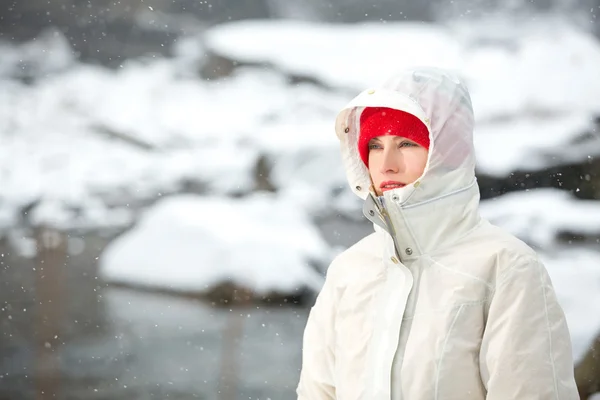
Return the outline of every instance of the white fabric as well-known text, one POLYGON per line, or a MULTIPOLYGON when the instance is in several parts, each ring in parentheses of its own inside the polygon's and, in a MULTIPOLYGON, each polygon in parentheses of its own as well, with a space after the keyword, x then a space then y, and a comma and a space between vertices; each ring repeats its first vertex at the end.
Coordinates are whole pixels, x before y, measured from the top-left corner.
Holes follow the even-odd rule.
POLYGON ((310 314, 304 335, 302 371, 297 391, 300 400, 340 399, 398 400, 463 399, 475 400, 542 399, 566 400, 578 398, 574 378, 571 342, 564 314, 556 298, 549 276, 534 251, 522 242, 481 218, 478 211, 479 189, 474 175, 475 161, 472 138, 473 114, 468 92, 458 79, 446 72, 429 67, 404 72, 378 87, 362 92, 338 116, 336 126, 349 182, 355 193, 365 200, 365 215, 374 221, 386 220, 385 229, 375 224, 374 232, 338 256, 329 267, 325 284, 310 314), (430 127, 431 144, 427 167, 418 184, 384 192, 384 209, 369 191, 370 180, 356 148, 359 116, 365 106, 394 106, 405 111, 410 109, 430 127))

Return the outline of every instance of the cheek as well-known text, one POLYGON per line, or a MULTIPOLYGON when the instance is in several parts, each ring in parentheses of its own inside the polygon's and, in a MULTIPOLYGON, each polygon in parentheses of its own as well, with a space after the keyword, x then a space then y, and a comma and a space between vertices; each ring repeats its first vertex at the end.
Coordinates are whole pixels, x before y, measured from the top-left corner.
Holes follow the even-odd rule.
POLYGON ((421 176, 425 168, 427 161, 427 152, 419 150, 405 155, 406 161, 407 169, 409 169, 412 176, 416 179, 421 176))
POLYGON ((373 151, 369 153, 368 160, 368 165, 369 173, 372 174, 374 172, 379 170, 381 163, 380 157, 378 157, 378 153, 373 151))
POLYGON ((375 187, 379 187, 379 185, 383 180, 383 178, 380 171, 381 167, 381 161, 376 155, 372 155, 373 151, 369 156, 369 163, 368 168, 371 179, 375 187))

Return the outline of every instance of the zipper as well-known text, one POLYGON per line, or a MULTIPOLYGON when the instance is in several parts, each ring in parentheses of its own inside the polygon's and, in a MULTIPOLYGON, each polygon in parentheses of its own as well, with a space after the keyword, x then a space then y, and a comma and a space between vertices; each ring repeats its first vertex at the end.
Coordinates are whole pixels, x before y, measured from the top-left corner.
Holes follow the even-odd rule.
MULTIPOLYGON (((397 258, 401 263, 401 260, 397 238, 394 226, 391 221, 391 218, 384 204, 384 198, 373 199, 388 228, 388 232, 391 236, 393 240, 395 253, 397 258)), ((416 307, 416 301, 418 297, 421 277, 420 271, 419 271, 415 280, 412 272, 408 267, 404 266, 408 271, 413 280, 411 287, 408 292, 404 311, 400 318, 404 316, 408 310, 409 305, 409 301, 413 300, 410 305, 410 315, 413 315, 416 307), (416 284, 416 288, 411 299, 411 293, 416 284)), ((406 349, 406 342, 404 342, 402 348, 397 347, 396 352, 401 351, 401 361, 397 368, 399 368, 398 375, 398 379, 400 379, 401 371, 404 364, 404 360, 406 349)), ((408 324, 402 324, 399 334, 397 345, 401 345, 400 341, 401 333, 404 330, 408 336, 412 330, 412 321, 408 321, 408 324)), ((404 398, 401 388, 398 394, 400 400, 404 398)), ((392 360, 392 370, 390 370, 390 375, 395 367, 395 362, 392 360)), ((397 354, 395 354, 394 359, 395 360, 397 354)))
MULTIPOLYGON (((400 256, 399 247, 397 240, 396 234, 395 233, 395 229, 391 221, 389 214, 385 208, 385 206, 383 203, 383 197, 381 200, 377 199, 373 199, 378 209, 379 214, 380 213, 388 228, 389 232, 388 232, 391 236, 393 241, 395 254, 399 261, 401 260, 400 256)), ((371 194, 372 198, 374 196, 371 194)))

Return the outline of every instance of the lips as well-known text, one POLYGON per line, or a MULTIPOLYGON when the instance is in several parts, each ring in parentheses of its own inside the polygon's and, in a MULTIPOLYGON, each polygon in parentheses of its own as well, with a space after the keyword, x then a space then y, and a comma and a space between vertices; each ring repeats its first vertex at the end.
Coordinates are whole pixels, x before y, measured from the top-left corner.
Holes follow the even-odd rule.
POLYGON ((391 190, 404 187, 406 185, 402 183, 395 181, 386 181, 381 183, 380 188, 382 191, 383 192, 389 190, 391 190))

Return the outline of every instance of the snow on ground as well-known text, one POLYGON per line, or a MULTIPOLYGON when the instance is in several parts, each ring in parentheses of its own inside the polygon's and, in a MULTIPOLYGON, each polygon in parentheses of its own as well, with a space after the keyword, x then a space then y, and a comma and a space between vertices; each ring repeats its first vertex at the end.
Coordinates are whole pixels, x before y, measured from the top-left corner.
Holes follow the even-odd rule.
POLYGON ((540 256, 550 275, 559 301, 565 313, 571 336, 574 357, 577 361, 583 356, 594 339, 600 332, 600 318, 598 317, 600 308, 600 258, 597 251, 581 249, 567 249, 561 248, 551 254, 541 252, 540 256))
POLYGON ((229 199, 220 197, 178 196, 164 199, 146 211, 135 227, 111 243, 100 259, 100 275, 107 281, 147 287, 199 293, 207 292, 217 284, 230 281, 241 287, 251 288, 258 295, 274 292, 287 294, 305 288, 319 291, 323 281, 322 274, 308 263, 327 263, 330 257, 330 250, 308 217, 274 195, 260 194, 241 199, 229 199))
POLYGON ((197 79, 179 77, 177 69, 165 59, 148 65, 132 62, 116 73, 95 67, 78 65, 66 73, 52 76, 30 86, 9 80, 0 81, 0 169, 0 206, 7 217, 0 221, 15 219, 21 208, 35 202, 46 208, 44 201, 64 208, 61 226, 70 224, 75 227, 102 227, 102 222, 85 216, 102 211, 103 203, 133 203, 176 191, 189 182, 197 183, 211 193, 224 195, 249 192, 255 187, 254 169, 261 153, 276 160, 282 152, 292 149, 299 151, 314 145, 333 147, 336 135, 328 135, 330 114, 341 104, 338 94, 327 94, 321 89, 306 85, 287 87, 283 78, 260 71, 242 71, 227 80, 209 83, 197 79))
MULTIPOLYGON (((525 24, 493 30, 493 38, 488 29, 445 27, 411 23, 364 24, 348 26, 286 21, 249 21, 219 26, 209 31, 204 44, 214 52, 242 62, 268 62, 283 71, 322 81, 332 90, 309 84, 290 84, 284 76, 266 68, 245 67, 223 80, 203 81, 196 76, 199 48, 189 41, 178 48, 176 58, 127 62, 117 71, 77 64, 60 36, 46 36, 42 46, 15 47, 0 43, 0 94, 0 230, 9 228, 22 218, 22 208, 38 203, 27 215, 31 222, 49 222, 64 227, 125 226, 136 220, 130 203, 160 200, 139 219, 134 228, 113 242, 101 259, 102 276, 110 281, 187 291, 203 291, 227 278, 262 293, 272 290, 289 292, 303 286, 319 288, 321 276, 306 264, 311 259, 326 262, 332 254, 309 219, 325 211, 360 216, 360 201, 348 190, 333 129, 335 114, 350 98, 351 93, 375 84, 404 65, 431 64, 458 69, 471 87, 478 122, 475 141, 480 172, 502 176, 516 169, 540 169, 569 160, 580 161, 599 152, 593 147, 572 145, 584 134, 593 132, 592 117, 600 113, 600 79, 600 43, 572 27, 554 23, 525 24), (232 200, 229 195, 250 192, 255 186, 254 169, 260 156, 266 156, 273 168, 269 177, 279 193, 232 200), (180 191, 188 185, 200 185, 208 197, 179 196, 163 199, 163 195, 180 191), (25 62, 30 74, 44 77, 27 85, 9 77, 19 76, 25 62)), ((582 310, 597 309, 600 255, 573 247, 567 252, 552 252, 555 234, 560 231, 595 234, 600 217, 595 204, 571 200, 563 192, 535 191, 504 196, 481 204, 485 216, 541 247, 579 347, 598 327, 582 310)))
POLYGON ((291 73, 313 76, 332 86, 361 90, 380 81, 401 67, 422 64, 433 64, 457 70, 467 79, 479 119, 486 120, 529 111, 596 112, 600 109, 600 81, 596 78, 600 60, 600 43, 590 35, 562 22, 542 19, 518 25, 507 20, 502 23, 495 20, 498 31, 492 39, 488 38, 487 28, 463 23, 445 27, 423 23, 367 23, 355 25, 325 25, 316 23, 293 21, 245 21, 221 25, 209 31, 206 40, 207 47, 218 54, 244 62, 267 62, 291 73))
POLYGON ((417 64, 433 64, 454 69, 464 76, 470 88, 478 121, 476 139, 480 172, 501 176, 516 169, 541 169, 551 165, 597 155, 598 151, 591 147, 577 148, 577 154, 560 154, 557 146, 570 144, 583 134, 594 130, 593 119, 600 111, 600 81, 596 78, 600 63, 600 43, 590 35, 558 21, 520 26, 510 25, 506 22, 493 21, 498 30, 493 37, 484 29, 468 29, 464 24, 443 28, 438 25, 407 23, 368 23, 350 26, 294 21, 244 21, 219 26, 209 31, 205 43, 212 51, 241 62, 267 62, 288 73, 312 76, 335 88, 361 90, 380 81, 400 68, 417 64))
MULTIPOLYGON (((587 97, 590 91, 597 93, 598 79, 590 79, 587 69, 600 70, 599 44, 580 32, 554 23, 561 35, 547 35, 542 26, 506 32, 504 37, 476 41, 471 31, 416 23, 363 24, 355 26, 331 25, 286 21, 248 21, 218 26, 207 33, 205 46, 241 61, 267 61, 297 74, 319 79, 345 91, 328 90, 308 84, 290 84, 284 76, 265 69, 247 67, 222 80, 204 81, 194 75, 200 44, 195 49, 189 39, 177 49, 176 58, 126 62, 118 71, 77 64, 58 33, 48 33, 39 40, 41 47, 33 42, 20 47, 0 44, 9 56, 0 63, 0 134, 3 145, 0 149, 1 221, 16 220, 20 210, 37 201, 43 209, 54 208, 64 216, 62 225, 102 226, 98 220, 88 216, 115 212, 121 215, 130 211, 118 199, 128 204, 152 199, 192 183, 214 194, 246 193, 255 186, 253 171, 259 156, 265 155, 274 168, 270 178, 283 195, 316 215, 325 210, 352 212, 356 206, 349 193, 341 167, 333 125, 336 112, 350 99, 349 91, 374 83, 403 64, 426 63, 458 67, 471 84, 477 113, 481 118, 475 135, 480 172, 501 176, 517 168, 541 168, 575 158, 583 159, 596 153, 590 146, 572 147, 571 143, 593 129, 590 109, 600 112, 597 96, 587 97), (27 65, 47 65, 42 78, 29 85, 6 78, 17 74, 19 54, 27 65), (538 60, 548 58, 560 60, 540 66, 538 60), (567 145, 571 152, 561 151, 567 145)), ((118 217, 108 220, 123 224, 127 219, 118 217)))
POLYGON ((399 68, 417 64, 435 64, 453 68, 459 66, 461 51, 460 43, 450 36, 446 30, 436 25, 406 22, 400 23, 365 23, 349 25, 342 24, 336 25, 298 21, 276 20, 252 20, 221 25, 208 31, 205 40, 208 48, 220 55, 244 62, 264 62, 269 63, 289 73, 304 76, 311 76, 337 88, 349 88, 360 90, 379 81, 399 68))
POLYGON ((585 148, 577 148, 578 154, 572 154, 576 147, 572 144, 585 135, 595 131, 594 121, 589 113, 574 113, 543 117, 528 116, 500 121, 477 124, 474 137, 477 160, 478 170, 487 174, 498 177, 507 176, 516 169, 533 171, 543 169, 551 165, 558 165, 570 162, 579 162, 587 156, 595 156, 600 155, 600 134, 598 134, 594 147, 588 144, 585 148))
POLYGON ((563 233, 577 234, 594 237, 600 237, 600 201, 578 200, 565 191, 544 188, 510 193, 482 202, 480 208, 482 216, 494 224, 503 227, 519 238, 538 248, 545 250, 550 250, 557 245, 557 236, 563 233))
POLYGON ((57 30, 49 29, 44 31, 35 39, 21 45, 15 46, 0 40, 0 53, 2 57, 0 61, 0 78, 7 76, 14 76, 22 78, 50 74, 65 70, 75 64, 76 60, 75 52, 71 48, 67 39, 57 30))

